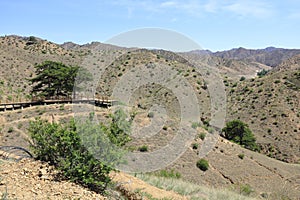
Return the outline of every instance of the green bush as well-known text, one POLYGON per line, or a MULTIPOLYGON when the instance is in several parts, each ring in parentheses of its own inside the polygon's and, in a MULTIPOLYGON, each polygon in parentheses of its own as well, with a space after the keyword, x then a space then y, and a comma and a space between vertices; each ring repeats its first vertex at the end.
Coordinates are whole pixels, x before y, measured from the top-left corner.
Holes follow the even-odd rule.
POLYGON ((94 157, 82 144, 81 140, 77 132, 74 120, 70 121, 67 125, 63 126, 61 124, 51 123, 38 119, 38 120, 30 122, 29 132, 32 139, 31 148, 37 159, 48 162, 60 170, 62 176, 67 179, 80 184, 90 189, 100 193, 103 193, 107 186, 111 181, 108 175, 112 168, 109 166, 105 165, 94 157))
POLYGON ((237 156, 241 159, 245 158, 244 157, 244 154, 240 154, 237 156))
POLYGON ((198 149, 199 145, 198 143, 193 143, 192 145, 192 149, 198 149))
POLYGON ((243 75, 240 79, 240 81, 244 81, 246 79, 243 75))
POLYGON ((201 159, 197 161, 196 165, 200 170, 204 171, 208 170, 209 165, 208 161, 204 159, 201 159))
POLYGON ((154 117, 154 113, 153 112, 149 112, 148 115, 149 118, 153 118, 154 117))
POLYGON ((144 145, 140 147, 137 149, 141 152, 147 152, 148 150, 148 146, 146 145, 144 145))
POLYGON ((275 80, 274 83, 277 84, 281 82, 280 80, 275 80))
POLYGON ((240 194, 248 196, 253 192, 254 192, 250 185, 246 184, 247 185, 241 185, 240 188, 240 194))
POLYGON ((213 127, 208 127, 207 130, 209 133, 213 133, 215 131, 213 127))
POLYGON ((262 71, 258 72, 257 71, 257 76, 260 78, 266 75, 268 72, 267 70, 263 69, 262 71))
POLYGON ((8 132, 8 133, 12 133, 14 131, 13 127, 9 127, 8 132))
POLYGON ((203 140, 205 139, 206 134, 204 133, 200 133, 199 136, 200 139, 203 140))
POLYGON ((191 126, 194 130, 195 129, 199 127, 200 127, 200 126, 199 122, 193 122, 191 126))
POLYGON ((110 115, 111 119, 112 119, 111 123, 107 126, 106 126, 103 124, 102 124, 104 132, 108 135, 109 138, 112 143, 117 145, 118 146, 123 146, 128 142, 131 140, 129 136, 131 128, 131 121, 129 121, 126 119, 130 116, 127 116, 125 112, 121 109, 119 109, 115 111, 113 115, 110 115))

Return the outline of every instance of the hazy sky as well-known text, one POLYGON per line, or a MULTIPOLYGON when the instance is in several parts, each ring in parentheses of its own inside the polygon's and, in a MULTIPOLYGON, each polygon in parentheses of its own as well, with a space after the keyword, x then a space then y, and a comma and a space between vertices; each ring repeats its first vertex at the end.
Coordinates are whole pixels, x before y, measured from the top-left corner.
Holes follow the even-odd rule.
POLYGON ((136 29, 150 27, 166 29, 181 33, 193 40, 205 49, 209 49, 215 51, 239 47, 254 48, 264 48, 268 46, 291 48, 300 48, 300 0, 294 0, 187 0, 183 1, 175 0, 86 0, 0 0, 1 17, 0 35, 8 35, 13 34, 25 36, 34 35, 58 43, 69 41, 81 44, 96 41, 103 42, 118 34, 136 29))

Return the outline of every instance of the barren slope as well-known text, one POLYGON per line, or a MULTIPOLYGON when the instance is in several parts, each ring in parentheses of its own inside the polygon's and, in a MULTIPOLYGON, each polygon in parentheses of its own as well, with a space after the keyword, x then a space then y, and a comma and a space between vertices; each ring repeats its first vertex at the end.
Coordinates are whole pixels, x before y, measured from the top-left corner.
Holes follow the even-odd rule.
POLYGON ((291 59, 272 71, 267 75, 261 78, 252 79, 235 83, 230 83, 228 89, 228 120, 233 119, 240 119, 248 124, 262 147, 263 153, 271 157, 288 162, 299 163, 300 159, 300 136, 300 112, 300 101, 299 68, 300 64, 298 55, 295 58, 291 59))

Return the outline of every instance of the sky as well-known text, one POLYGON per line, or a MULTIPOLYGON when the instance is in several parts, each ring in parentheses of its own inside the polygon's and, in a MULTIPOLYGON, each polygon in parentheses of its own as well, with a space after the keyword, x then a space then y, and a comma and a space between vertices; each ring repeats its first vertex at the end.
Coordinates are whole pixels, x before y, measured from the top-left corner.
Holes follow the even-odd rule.
POLYGON ((144 28, 155 28, 164 29, 180 33, 194 41, 204 49, 208 49, 212 51, 218 51, 241 47, 254 49, 265 48, 270 46, 286 48, 300 48, 300 0, 187 0, 183 1, 175 0, 64 0, 0 0, 0 17, 1 21, 0 30, 0 35, 36 36, 60 44, 70 41, 80 44, 84 44, 94 41, 104 42, 121 33, 144 28))

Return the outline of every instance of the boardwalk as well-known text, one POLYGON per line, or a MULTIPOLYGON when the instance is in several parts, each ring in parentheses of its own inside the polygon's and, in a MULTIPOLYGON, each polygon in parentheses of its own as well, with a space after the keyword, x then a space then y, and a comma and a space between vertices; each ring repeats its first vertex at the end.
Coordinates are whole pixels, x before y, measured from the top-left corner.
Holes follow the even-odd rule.
POLYGON ((108 107, 112 106, 117 103, 117 101, 106 98, 101 98, 97 97, 99 98, 87 98, 73 99, 69 98, 59 99, 44 99, 28 101, 20 102, 16 102, 0 103, 0 111, 14 110, 17 109, 23 109, 27 107, 30 107, 38 105, 42 105, 59 104, 82 104, 80 103, 87 104, 91 104, 100 107, 108 107))

